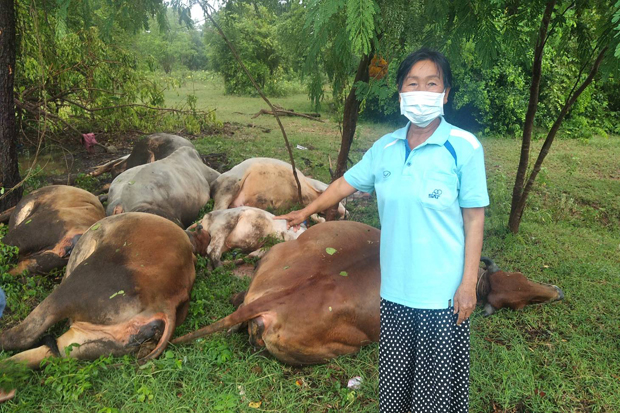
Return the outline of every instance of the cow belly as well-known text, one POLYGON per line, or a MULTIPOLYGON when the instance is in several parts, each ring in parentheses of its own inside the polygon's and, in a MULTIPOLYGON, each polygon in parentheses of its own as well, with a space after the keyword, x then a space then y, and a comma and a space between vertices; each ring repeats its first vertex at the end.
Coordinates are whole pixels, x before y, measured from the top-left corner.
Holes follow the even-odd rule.
MULTIPOLYGON (((362 346, 379 340, 372 332, 368 333, 343 319, 337 314, 314 317, 310 314, 304 315, 300 314, 297 321, 289 317, 294 310, 289 310, 285 320, 278 316, 275 312, 257 317, 250 321, 248 328, 250 335, 250 340, 254 345, 263 346, 275 357, 282 362, 293 365, 307 365, 324 363, 335 357, 358 352, 362 346)), ((373 321, 364 324, 374 325, 373 321)), ((378 328, 378 318, 376 323, 378 328)))
MULTIPOLYGON (((262 209, 286 207, 290 206, 296 202, 297 196, 297 188, 290 172, 285 176, 279 171, 272 173, 250 173, 245 179, 242 188, 229 206, 231 208, 241 206, 252 206, 262 209)), ((314 200, 307 191, 303 187, 302 194, 304 205, 314 200)))

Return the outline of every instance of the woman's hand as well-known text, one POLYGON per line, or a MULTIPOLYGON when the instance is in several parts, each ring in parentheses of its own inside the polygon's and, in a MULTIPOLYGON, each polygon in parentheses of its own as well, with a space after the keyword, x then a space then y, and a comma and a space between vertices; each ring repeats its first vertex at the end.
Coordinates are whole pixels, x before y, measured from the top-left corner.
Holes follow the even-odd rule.
POLYGON ((460 325, 464 321, 469 318, 475 308, 477 300, 476 293, 476 284, 470 285, 461 283, 454 296, 454 314, 458 314, 457 325, 460 325))
POLYGON ((300 224, 313 214, 325 210, 356 191, 356 189, 346 182, 345 178, 341 177, 335 181, 317 198, 304 208, 301 210, 293 211, 288 214, 274 217, 274 219, 283 219, 287 221, 287 229, 293 227, 294 231, 298 230, 300 224))
POLYGON ((304 210, 296 210, 284 215, 276 216, 272 219, 277 220, 287 220, 287 229, 292 227, 295 232, 300 228, 300 224, 304 222, 307 217, 303 211, 304 210))

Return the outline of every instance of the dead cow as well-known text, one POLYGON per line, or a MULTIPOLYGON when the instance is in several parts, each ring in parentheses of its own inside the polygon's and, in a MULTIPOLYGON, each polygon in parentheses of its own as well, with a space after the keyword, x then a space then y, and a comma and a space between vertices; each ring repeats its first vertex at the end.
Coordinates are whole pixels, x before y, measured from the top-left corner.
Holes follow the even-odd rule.
POLYGON ((269 235, 285 241, 296 239, 304 231, 305 226, 296 231, 287 228, 286 220, 273 220, 274 215, 261 209, 250 207, 239 207, 230 209, 213 211, 205 215, 201 221, 188 228, 188 234, 195 247, 195 253, 208 257, 214 267, 222 265, 220 259, 222 254, 230 249, 239 248, 246 252, 260 255, 259 250, 264 244, 269 235))
POLYGON ((250 339, 253 344, 266 347, 270 353, 283 362, 295 365, 323 363, 336 356, 357 352, 361 346, 379 340, 379 230, 360 223, 346 221, 336 222, 332 221, 313 226, 295 240, 275 245, 261 261, 241 307, 231 315, 209 326, 173 341, 179 344, 245 322, 249 322, 250 339))
POLYGON ((17 246, 19 250, 19 264, 9 272, 15 276, 26 270, 32 273, 45 274, 55 268, 60 268, 66 265, 70 254, 80 236, 94 223, 105 217, 105 212, 97 197, 84 190, 69 186, 60 185, 45 187, 35 190, 20 201, 11 215, 9 222, 9 231, 2 241, 6 245, 17 246))
POLYGON ((91 227, 80 239, 69 261, 65 277, 59 286, 21 323, 0 335, 0 348, 6 351, 27 350, 12 357, 13 361, 24 362, 31 368, 37 368, 42 359, 53 355, 65 357, 65 348, 74 343, 80 344, 70 352, 70 357, 82 359, 94 359, 102 355, 135 354, 144 360, 156 357, 164 350, 176 326, 183 322, 188 311, 190 293, 195 277, 195 260, 190 242, 184 231, 169 221, 151 214, 128 213, 103 219, 91 227), (71 324, 69 330, 56 340, 48 340, 48 344, 29 350, 51 325, 68 318, 71 324))
POLYGON ((180 136, 163 133, 157 133, 148 136, 138 141, 134 146, 130 154, 118 159, 116 159, 98 167, 89 175, 93 176, 98 176, 106 172, 110 172, 113 178, 127 170, 137 166, 154 162, 165 158, 173 153, 178 149, 182 147, 187 147, 194 148, 193 144, 188 140, 180 136))
MULTIPOLYGON (((268 158, 252 158, 244 161, 230 170, 220 175, 213 184, 211 194, 214 199, 214 211, 242 206, 251 206, 266 210, 269 209, 273 210, 291 207, 298 202, 298 194, 297 185, 292 173, 292 166, 284 161, 268 158)), ((297 169, 297 174, 302 187, 302 204, 307 205, 317 198, 327 187, 327 184, 306 177, 297 169)), ((345 207, 340 203, 338 209, 341 218, 345 215, 345 207)))
MULTIPOLYGON (((380 284, 379 247, 380 231, 364 224, 347 221, 337 222, 333 221, 311 227, 296 240, 275 245, 261 261, 242 304, 235 312, 211 325, 177 339, 172 343, 182 343, 247 322, 251 341, 254 345, 263 346, 280 361, 295 365, 323 363, 336 356, 357 352, 362 346, 379 340, 379 290, 380 284)), ((487 297, 514 295, 519 298, 521 306, 532 302, 552 301, 562 297, 557 287, 534 283, 516 276, 517 283, 505 283, 490 270, 489 274, 490 288, 481 292, 488 293, 487 297)))
POLYGON ((196 150, 189 147, 182 147, 166 158, 146 165, 137 166, 122 173, 112 182, 108 196, 107 216, 124 212, 146 212, 161 216, 170 220, 185 228, 198 218, 200 210, 210 199, 210 183, 220 174, 204 164, 196 150))
POLYGON ((499 308, 510 308, 514 310, 518 310, 530 304, 538 304, 547 303, 563 299, 564 295, 561 289, 554 285, 539 283, 528 280, 522 273, 516 272, 508 273, 499 269, 499 268, 490 258, 482 257, 481 260, 486 264, 486 270, 479 269, 478 280, 476 291, 478 304, 484 305, 485 315, 491 315, 499 308))

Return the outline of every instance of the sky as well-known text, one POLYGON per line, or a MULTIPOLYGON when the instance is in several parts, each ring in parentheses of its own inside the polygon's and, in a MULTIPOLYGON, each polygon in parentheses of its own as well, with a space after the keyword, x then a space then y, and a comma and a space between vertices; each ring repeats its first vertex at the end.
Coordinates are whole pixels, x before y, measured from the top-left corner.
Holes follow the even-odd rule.
MULTIPOLYGON (((191 17, 194 22, 200 24, 204 21, 206 17, 203 12, 202 7, 198 4, 193 4, 191 8, 191 17)), ((217 0, 209 0, 207 1, 213 8, 217 9, 216 10, 220 8, 220 2, 217 0)), ((189 0, 185 0, 188 2, 189 4, 189 0)))

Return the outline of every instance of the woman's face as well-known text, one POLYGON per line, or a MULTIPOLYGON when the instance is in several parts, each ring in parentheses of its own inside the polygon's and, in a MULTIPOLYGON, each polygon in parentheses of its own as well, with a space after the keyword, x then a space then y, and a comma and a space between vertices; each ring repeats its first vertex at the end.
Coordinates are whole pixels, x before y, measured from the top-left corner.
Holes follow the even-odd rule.
POLYGON ((445 92, 444 100, 444 104, 446 104, 448 100, 448 96, 450 88, 445 88, 443 80, 443 76, 438 66, 433 62, 429 60, 423 60, 415 63, 411 68, 403 83, 402 87, 400 91, 402 93, 417 91, 421 91, 439 93, 445 92))

